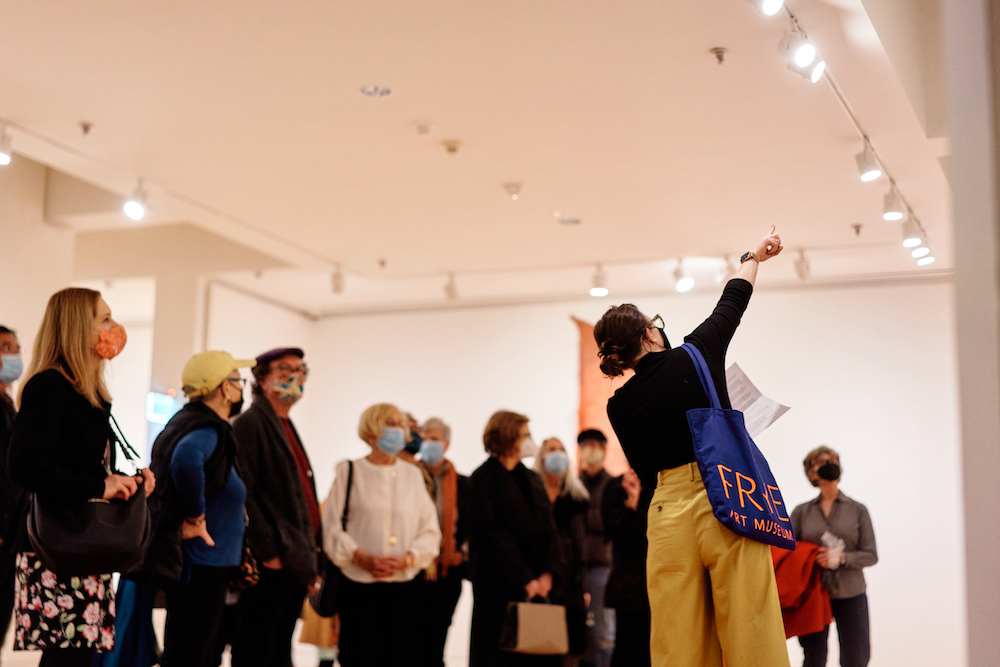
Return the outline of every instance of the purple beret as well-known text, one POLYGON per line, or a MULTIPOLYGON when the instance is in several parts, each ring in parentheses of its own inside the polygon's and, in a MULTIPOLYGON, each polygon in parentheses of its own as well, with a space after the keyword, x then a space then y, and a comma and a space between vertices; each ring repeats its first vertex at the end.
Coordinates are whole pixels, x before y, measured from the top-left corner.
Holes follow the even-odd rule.
POLYGON ((258 356, 256 359, 258 367, 262 365, 289 355, 296 356, 301 359, 304 358, 304 351, 299 348, 277 348, 264 353, 258 356))

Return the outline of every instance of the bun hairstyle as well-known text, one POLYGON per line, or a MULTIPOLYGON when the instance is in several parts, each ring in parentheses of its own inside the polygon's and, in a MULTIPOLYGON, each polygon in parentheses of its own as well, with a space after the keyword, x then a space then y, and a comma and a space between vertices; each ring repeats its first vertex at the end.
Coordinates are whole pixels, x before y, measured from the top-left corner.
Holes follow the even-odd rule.
POLYGON ((601 359, 600 368, 606 376, 613 377, 623 375, 625 369, 631 368, 642 349, 642 342, 649 321, 634 304, 624 304, 620 306, 611 306, 594 327, 594 336, 598 346, 598 354, 601 359))

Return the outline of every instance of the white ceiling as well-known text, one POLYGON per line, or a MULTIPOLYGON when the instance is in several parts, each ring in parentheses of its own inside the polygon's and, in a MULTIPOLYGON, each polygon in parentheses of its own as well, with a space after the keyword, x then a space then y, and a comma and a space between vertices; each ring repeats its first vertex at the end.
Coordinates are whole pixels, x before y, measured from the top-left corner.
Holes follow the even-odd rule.
MULTIPOLYGON (((15 151, 123 196, 139 174, 150 183, 150 224, 189 222, 267 254, 294 268, 226 274, 225 281, 315 313, 444 301, 445 275, 455 272, 460 286, 494 277, 481 298, 514 298, 524 290, 552 294, 588 288, 594 263, 609 264, 609 277, 671 272, 677 257, 738 254, 775 223, 790 250, 805 248, 821 278, 918 274, 913 261, 898 244, 900 225, 880 220, 886 179, 863 185, 853 161, 862 143, 826 83, 813 85, 789 72, 776 48, 788 20, 764 16, 743 0, 638 0, 370 1, 91 3, 16 0, 4 4, 5 39, 0 42, 0 116, 14 123, 15 151), (345 294, 332 294, 328 276, 337 262, 349 273, 345 294), (392 88, 391 96, 373 100, 358 91, 371 83, 392 88), (502 191, 505 182, 524 183, 516 203, 502 191), (582 220, 579 226, 559 225, 554 213, 582 220), (709 51, 719 45, 729 50, 722 66, 709 51), (518 288, 506 271, 532 276, 518 288), (445 140, 462 142, 457 154, 446 153, 445 140), (83 137, 80 121, 94 123, 83 137)), ((928 140, 859 0, 792 0, 793 7, 926 230, 940 270, 951 267, 949 189, 940 165, 941 140, 928 140)), ((117 211, 79 225, 80 230, 117 228, 132 224, 117 211)), ((790 258, 774 279, 795 281, 790 258)))

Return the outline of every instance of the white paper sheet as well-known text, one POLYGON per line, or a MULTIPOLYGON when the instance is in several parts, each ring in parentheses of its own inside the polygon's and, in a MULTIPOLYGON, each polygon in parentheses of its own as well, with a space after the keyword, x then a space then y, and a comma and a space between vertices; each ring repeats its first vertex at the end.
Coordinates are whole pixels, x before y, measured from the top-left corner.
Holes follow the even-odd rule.
POLYGON ((747 430, 751 438, 755 438, 790 409, 765 396, 757 389, 738 365, 734 363, 726 370, 726 381, 730 399, 733 409, 743 412, 747 430))

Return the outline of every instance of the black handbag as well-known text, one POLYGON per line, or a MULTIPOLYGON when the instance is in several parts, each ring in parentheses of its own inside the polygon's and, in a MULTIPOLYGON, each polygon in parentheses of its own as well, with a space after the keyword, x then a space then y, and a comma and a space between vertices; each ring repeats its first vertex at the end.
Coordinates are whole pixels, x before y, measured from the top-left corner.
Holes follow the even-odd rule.
MULTIPOLYGON (((322 550, 322 580, 319 590, 309 598, 309 603, 318 615, 325 618, 329 618, 335 615, 340 609, 342 587, 341 582, 345 578, 342 572, 322 550)), ((341 518, 342 531, 346 531, 349 513, 350 499, 353 482, 353 461, 349 461, 349 472, 344 507, 341 518)))
MULTIPOLYGON (((141 559, 151 536, 151 519, 145 489, 140 478, 137 491, 129 500, 108 500, 97 498, 71 503, 62 502, 32 493, 27 521, 28 536, 34 550, 46 568, 60 576, 85 576, 127 571, 141 559)), ((120 429, 116 432, 109 427, 112 448, 119 445, 126 458, 135 464, 139 456, 120 434, 120 429)))

